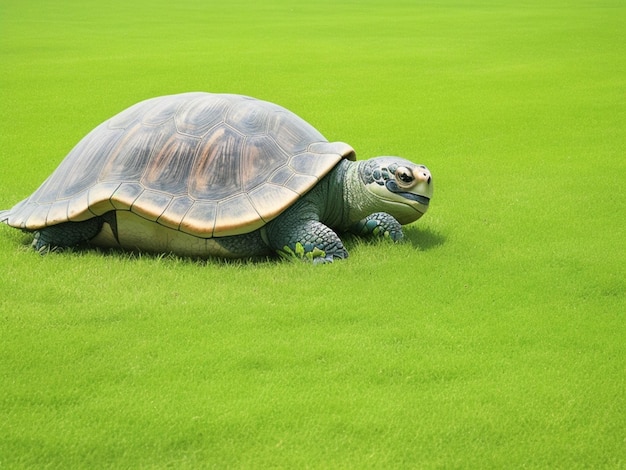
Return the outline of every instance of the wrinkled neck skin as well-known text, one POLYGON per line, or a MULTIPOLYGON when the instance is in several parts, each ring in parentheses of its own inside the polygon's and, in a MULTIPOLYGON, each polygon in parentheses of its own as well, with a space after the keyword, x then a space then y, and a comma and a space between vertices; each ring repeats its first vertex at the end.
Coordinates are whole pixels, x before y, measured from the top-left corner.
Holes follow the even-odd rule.
POLYGON ((362 163, 343 160, 308 193, 303 197, 302 202, 307 205, 309 210, 316 212, 316 219, 330 227, 339 230, 346 230, 351 226, 365 217, 377 211, 376 207, 377 201, 375 197, 366 190, 359 174, 359 168, 362 163))

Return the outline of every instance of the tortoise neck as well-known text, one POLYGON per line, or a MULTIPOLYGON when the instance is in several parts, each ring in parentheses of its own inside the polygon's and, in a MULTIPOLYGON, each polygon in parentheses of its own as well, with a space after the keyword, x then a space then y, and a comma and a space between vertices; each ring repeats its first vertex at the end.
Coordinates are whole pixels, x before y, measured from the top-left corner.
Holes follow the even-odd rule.
POLYGON ((346 173, 343 180, 343 196, 345 211, 344 227, 348 228, 359 221, 376 211, 377 204, 378 202, 373 194, 368 191, 361 176, 362 168, 365 161, 351 162, 346 169, 346 173))
POLYGON ((347 212, 347 206, 345 200, 345 191, 344 182, 351 167, 355 163, 344 159, 337 164, 320 182, 314 189, 317 197, 316 205, 319 212, 319 220, 330 227, 335 228, 339 228, 343 227, 347 212))
POLYGON ((345 230, 371 213, 375 202, 373 195, 367 191, 360 175, 361 162, 355 162, 343 159, 326 177, 319 186, 324 196, 325 204, 321 205, 320 220, 329 226, 341 230, 345 230))

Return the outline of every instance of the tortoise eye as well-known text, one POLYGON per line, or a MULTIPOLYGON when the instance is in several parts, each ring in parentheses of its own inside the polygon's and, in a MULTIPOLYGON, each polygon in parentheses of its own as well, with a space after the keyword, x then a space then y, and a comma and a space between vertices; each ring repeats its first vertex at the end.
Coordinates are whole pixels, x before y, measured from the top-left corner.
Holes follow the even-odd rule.
POLYGON ((405 187, 411 186, 414 181, 414 177, 412 173, 409 168, 403 167, 398 167, 395 173, 396 178, 399 185, 405 187))

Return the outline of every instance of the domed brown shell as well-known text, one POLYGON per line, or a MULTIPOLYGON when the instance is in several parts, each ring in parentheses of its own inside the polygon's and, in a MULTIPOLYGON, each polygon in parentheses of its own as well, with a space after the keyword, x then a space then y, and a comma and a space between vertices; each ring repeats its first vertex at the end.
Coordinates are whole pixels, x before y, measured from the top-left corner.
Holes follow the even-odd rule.
POLYGON ((348 145, 340 142, 330 143, 313 127, 291 112, 275 104, 239 95, 188 93, 150 99, 136 104, 100 125, 82 139, 37 191, 8 211, 8 225, 31 231, 69 221, 82 221, 112 211, 130 211, 155 223, 199 237, 206 238, 246 233, 259 228, 282 212, 308 191, 343 158, 355 159, 354 150, 348 145))

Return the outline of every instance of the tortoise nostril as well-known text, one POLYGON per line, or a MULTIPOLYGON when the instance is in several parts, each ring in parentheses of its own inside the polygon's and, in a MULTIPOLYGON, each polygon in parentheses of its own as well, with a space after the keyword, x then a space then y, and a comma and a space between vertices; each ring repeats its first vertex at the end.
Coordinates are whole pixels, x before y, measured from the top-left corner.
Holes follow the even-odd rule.
POLYGON ((431 182, 431 177, 429 176, 427 180, 427 183, 430 184, 431 182))

